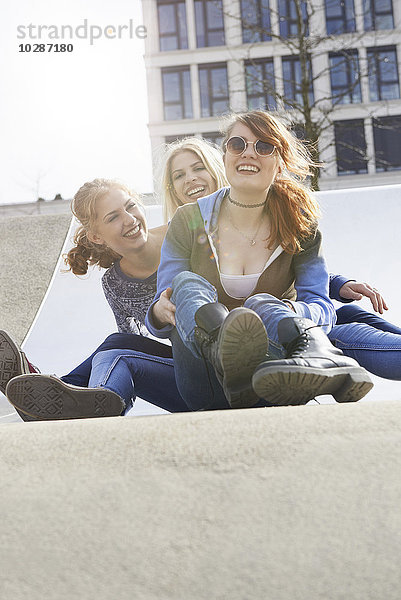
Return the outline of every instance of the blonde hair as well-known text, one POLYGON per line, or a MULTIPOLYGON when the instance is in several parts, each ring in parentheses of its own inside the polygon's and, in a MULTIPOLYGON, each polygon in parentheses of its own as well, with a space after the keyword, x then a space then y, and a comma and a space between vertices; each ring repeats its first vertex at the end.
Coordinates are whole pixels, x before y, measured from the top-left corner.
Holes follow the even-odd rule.
POLYGON ((165 151, 163 157, 163 165, 161 170, 160 185, 159 193, 162 199, 164 218, 165 222, 171 219, 178 207, 182 205, 175 192, 172 178, 171 165, 173 158, 183 151, 190 151, 198 156, 215 182, 216 186, 216 190, 227 185, 227 181, 226 177, 221 152, 218 148, 203 138, 189 137, 183 139, 169 144, 165 147, 165 151))
POLYGON ((320 214, 318 204, 302 181, 313 173, 312 169, 319 167, 312 159, 305 145, 300 141, 296 137, 277 116, 262 110, 255 110, 245 113, 233 114, 226 119, 226 125, 224 132, 223 148, 230 137, 235 124, 240 123, 246 126, 261 140, 271 142, 275 147, 277 153, 285 168, 284 172, 277 173, 276 177, 269 190, 265 209, 269 212, 271 232, 267 242, 269 247, 278 242, 286 252, 294 254, 301 250, 300 240, 304 239, 310 235, 316 227, 317 219, 320 214))
POLYGON ((102 198, 113 189, 120 189, 126 192, 140 204, 140 200, 139 196, 123 183, 116 180, 102 179, 98 178, 90 182, 86 182, 77 192, 74 197, 71 204, 71 210, 73 214, 80 223, 80 225, 76 231, 73 239, 74 247, 63 257, 65 263, 74 274, 79 275, 83 275, 87 273, 89 265, 97 265, 102 268, 110 268, 121 256, 103 244, 97 244, 89 240, 88 234, 93 228, 96 217, 96 203, 98 199, 102 198))

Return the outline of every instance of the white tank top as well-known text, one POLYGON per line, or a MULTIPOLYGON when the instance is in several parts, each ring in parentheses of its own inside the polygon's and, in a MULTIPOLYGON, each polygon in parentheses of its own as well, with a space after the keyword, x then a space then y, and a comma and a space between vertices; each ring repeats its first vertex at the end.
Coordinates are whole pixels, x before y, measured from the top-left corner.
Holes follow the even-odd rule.
POLYGON ((258 280, 262 272, 256 274, 240 275, 227 275, 220 272, 220 278, 222 286, 226 293, 232 298, 239 299, 247 298, 255 288, 258 280))

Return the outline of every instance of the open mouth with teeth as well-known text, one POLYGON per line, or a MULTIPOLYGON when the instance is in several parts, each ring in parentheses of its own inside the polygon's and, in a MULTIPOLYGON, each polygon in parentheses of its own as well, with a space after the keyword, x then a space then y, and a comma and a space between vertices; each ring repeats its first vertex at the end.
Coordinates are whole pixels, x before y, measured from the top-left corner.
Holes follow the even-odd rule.
POLYGON ((202 195, 205 191, 205 187, 203 186, 198 186, 192 189, 187 192, 187 196, 192 197, 196 196, 197 195, 202 195))
POLYGON ((141 224, 139 223, 137 223, 137 225, 131 229, 126 233, 125 233, 123 237, 131 238, 136 236, 139 232, 141 228, 141 224))
POLYGON ((237 167, 237 172, 256 173, 258 173, 260 170, 257 166, 253 165, 242 164, 237 167))

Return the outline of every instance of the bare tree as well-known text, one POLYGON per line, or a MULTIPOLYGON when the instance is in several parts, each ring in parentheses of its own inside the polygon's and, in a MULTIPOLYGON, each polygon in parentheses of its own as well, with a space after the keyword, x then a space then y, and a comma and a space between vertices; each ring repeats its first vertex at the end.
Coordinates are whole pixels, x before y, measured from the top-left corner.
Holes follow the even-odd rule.
MULTIPOLYGON (((337 110, 346 103, 361 102, 361 83, 374 66, 366 59, 361 61, 356 50, 357 43, 366 32, 356 32, 355 21, 357 16, 350 11, 346 12, 347 4, 338 0, 326 0, 326 4, 317 0, 278 0, 274 3, 263 0, 248 0, 242 3, 241 16, 226 13, 233 19, 240 19, 247 43, 247 49, 245 82, 248 99, 258 95, 267 98, 266 108, 272 108, 269 103, 290 117, 298 134, 301 130, 315 162, 319 162, 327 147, 334 144, 332 130, 337 110), (267 73, 262 67, 266 60, 253 50, 257 42, 272 40, 282 59, 283 68, 281 73, 267 73), (342 9, 341 26, 347 32, 336 30, 336 18, 328 19, 329 25, 326 30, 326 6, 329 16, 342 9), (335 80, 343 82, 336 87, 335 80), (281 6, 281 11, 272 7, 281 6)), ((347 154, 358 156, 366 162, 366 149, 355 141, 347 154)), ((319 173, 316 169, 311 180, 311 188, 319 190, 319 173)))

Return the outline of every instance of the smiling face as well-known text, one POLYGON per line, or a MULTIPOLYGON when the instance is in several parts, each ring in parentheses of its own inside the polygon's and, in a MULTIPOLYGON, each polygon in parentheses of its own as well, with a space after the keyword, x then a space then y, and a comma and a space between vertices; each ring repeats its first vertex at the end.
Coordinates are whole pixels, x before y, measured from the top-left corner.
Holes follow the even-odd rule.
POLYGON ((230 137, 239 136, 249 143, 242 154, 238 156, 226 152, 224 155, 224 161, 227 178, 233 190, 246 191, 257 193, 260 192, 267 192, 274 180, 276 175, 280 168, 280 158, 276 150, 271 156, 261 156, 256 153, 253 144, 259 139, 244 123, 236 122, 230 133, 230 137))
POLYGON ((180 203, 183 204, 194 202, 199 198, 210 194, 217 190, 217 185, 211 174, 207 170, 203 162, 198 155, 189 150, 183 150, 174 156, 171 161, 171 179, 174 191, 180 203))
POLYGON ((146 243, 148 238, 148 229, 145 216, 142 207, 124 190, 117 188, 112 188, 108 193, 96 200, 96 217, 87 236, 93 243, 106 245, 114 251, 122 256, 133 250, 141 250, 146 243))

